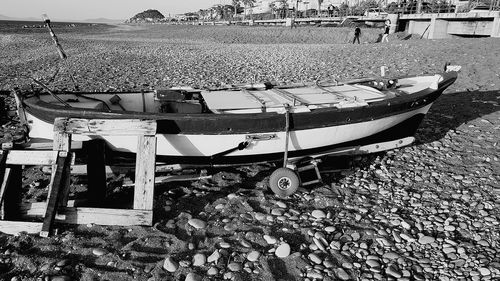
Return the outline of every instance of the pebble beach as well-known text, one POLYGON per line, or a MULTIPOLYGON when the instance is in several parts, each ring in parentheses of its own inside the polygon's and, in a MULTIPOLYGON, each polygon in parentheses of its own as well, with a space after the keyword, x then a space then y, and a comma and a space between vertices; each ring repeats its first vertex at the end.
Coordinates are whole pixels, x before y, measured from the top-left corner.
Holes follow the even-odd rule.
MULTIPOLYGON (((291 198, 277 198, 268 189, 268 177, 275 167, 271 164, 254 165, 215 170, 212 178, 189 182, 177 182, 155 187, 154 227, 118 227, 94 225, 60 225, 57 235, 47 238, 27 234, 11 235, 0 234, 0 280, 266 280, 500 280, 500 42, 500 38, 459 38, 428 40, 416 35, 405 41, 400 34, 390 34, 389 43, 375 43, 381 29, 363 29, 359 44, 350 44, 354 30, 347 28, 301 27, 293 29, 281 27, 129 25, 91 25, 54 29, 68 57, 65 61, 59 58, 49 34, 44 30, 0 30, 0 89, 10 110, 14 109, 13 96, 8 94, 13 88, 30 89, 33 77, 58 90, 104 91, 147 90, 179 86, 202 88, 222 87, 233 84, 273 81, 283 83, 347 79, 379 75, 383 65, 387 76, 430 74, 442 71, 446 62, 463 66, 458 79, 433 105, 418 131, 414 145, 388 152, 347 159, 350 168, 323 174, 323 184, 301 188, 291 198)), ((42 200, 46 199, 48 179, 39 168, 28 168, 23 179, 24 200, 42 200)), ((2 119, 1 139, 16 139, 17 116, 2 119)), ((73 194, 77 194, 86 181, 75 177, 72 181, 73 194)), ((120 198, 130 196, 132 190, 113 185, 120 198)), ((329 159, 330 165, 335 166, 337 159, 329 159)))

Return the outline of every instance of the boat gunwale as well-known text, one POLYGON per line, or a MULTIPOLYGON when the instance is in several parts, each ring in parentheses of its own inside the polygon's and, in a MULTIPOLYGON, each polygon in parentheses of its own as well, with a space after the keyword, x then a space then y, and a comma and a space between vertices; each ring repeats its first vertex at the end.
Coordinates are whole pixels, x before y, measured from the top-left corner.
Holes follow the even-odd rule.
MULTIPOLYGON (((55 117, 66 117, 96 119, 141 119, 158 120, 158 134, 222 134, 255 133, 270 131, 282 131, 285 124, 285 119, 283 115, 275 112, 259 113, 243 113, 239 114, 229 113, 214 114, 210 113, 187 114, 183 113, 154 113, 116 110, 106 111, 95 109, 70 108, 46 102, 35 96, 23 100, 24 109, 35 117, 52 124, 55 117)), ((366 106, 345 108, 328 107, 315 109, 309 112, 303 112, 291 113, 292 121, 292 130, 301 130, 349 124, 373 120, 418 109, 432 103, 450 85, 457 79, 456 72, 447 72, 442 74, 443 79, 439 83, 437 89, 426 88, 411 94, 374 102, 366 106), (346 118, 339 120, 340 115, 346 118)))

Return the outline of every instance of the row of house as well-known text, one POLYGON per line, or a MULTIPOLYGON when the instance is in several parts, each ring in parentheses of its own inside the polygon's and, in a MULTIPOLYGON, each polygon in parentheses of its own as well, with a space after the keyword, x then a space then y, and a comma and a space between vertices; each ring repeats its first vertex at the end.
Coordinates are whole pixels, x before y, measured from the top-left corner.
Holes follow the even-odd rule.
MULTIPOLYGON (((324 0, 320 1, 316 0, 286 0, 287 6, 290 9, 296 9, 300 12, 311 10, 311 9, 316 10, 327 11, 333 7, 339 7, 343 4, 350 6, 356 6, 365 0, 324 0)), ((176 20, 184 21, 197 20, 219 20, 230 15, 231 17, 234 13, 234 8, 230 5, 215 5, 213 7, 193 13, 188 13, 175 16, 176 20)), ((244 7, 236 13, 240 16, 244 16, 262 14, 270 14, 277 10, 283 8, 283 0, 257 0, 252 7, 244 7)), ((390 3, 397 2, 395 3, 418 1, 416 0, 375 0, 383 7, 387 6, 390 3)), ((459 6, 464 5, 464 3, 470 4, 470 1, 480 1, 478 0, 449 0, 449 4, 459 6)), ((425 0, 420 1, 425 2, 425 0)))
MULTIPOLYGON (((268 13, 272 12, 272 7, 274 6, 280 9, 281 1, 273 0, 257 0, 254 7, 245 8, 245 14, 255 14, 268 13)), ((287 0, 288 7, 297 7, 297 11, 305 11, 311 9, 318 10, 318 0, 287 0)), ((330 6, 338 7, 343 4, 351 6, 359 5, 362 0, 322 0, 320 6, 320 10, 326 11, 330 6)), ((449 3, 447 4, 454 5, 457 7, 465 5, 470 5, 470 2, 477 2, 480 0, 444 0, 449 3)), ((412 0, 375 0, 384 7, 388 5, 389 3, 394 2, 398 3, 403 2, 409 2, 412 0)), ((423 3, 428 1, 422 0, 423 3)))
MULTIPOLYGON (((257 0, 254 6, 255 7, 245 8, 245 14, 255 14, 268 13, 272 12, 272 7, 278 8, 282 8, 282 2, 274 0, 257 0)), ((297 11, 305 11, 310 9, 314 9, 318 10, 318 0, 303 0, 299 1, 295 0, 287 0, 288 7, 297 7, 297 11)), ((349 5, 351 1, 353 2, 358 0, 324 0, 321 4, 321 10, 327 10, 329 6, 340 6, 343 2, 349 5)))
MULTIPOLYGON (((283 1, 275 0, 257 0, 252 7, 243 7, 242 11, 238 11, 238 14, 246 15, 271 13, 277 9, 283 8, 283 1)), ((318 9, 318 0, 287 0, 287 4, 288 8, 297 8, 298 11, 305 11, 311 9, 318 9)), ((222 12, 221 5, 216 5, 206 10, 199 10, 198 15, 200 20, 210 20, 222 18, 222 12)), ((327 10, 329 6, 339 6, 343 3, 349 4, 359 0, 323 0, 321 4, 321 10, 327 10)), ((178 15, 176 19, 185 20, 190 20, 186 15, 178 15)), ((222 8, 225 6, 231 6, 229 5, 222 5, 222 8)), ((234 9, 230 12, 234 14, 234 9)))

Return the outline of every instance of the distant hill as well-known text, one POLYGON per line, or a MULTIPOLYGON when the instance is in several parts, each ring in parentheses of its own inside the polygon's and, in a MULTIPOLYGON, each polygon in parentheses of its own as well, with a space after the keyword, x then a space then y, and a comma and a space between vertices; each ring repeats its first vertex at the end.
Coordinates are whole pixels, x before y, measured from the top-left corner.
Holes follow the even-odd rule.
POLYGON ((0 15, 0 20, 4 20, 21 21, 43 21, 42 18, 43 17, 37 18, 32 17, 22 18, 10 17, 8 16, 0 15))
POLYGON ((0 14, 0 20, 7 20, 11 19, 11 18, 0 14))
POLYGON ((137 14, 133 17, 126 21, 129 22, 155 22, 163 20, 165 18, 164 15, 157 10, 151 9, 150 9, 143 12, 137 14))
MULTIPOLYGON (((61 19, 56 19, 58 18, 52 19, 51 17, 51 21, 56 22, 69 22, 90 23, 102 23, 113 24, 122 23, 125 21, 122 19, 113 19, 103 18, 87 19, 83 20, 61 19)), ((0 20, 15 21, 38 21, 43 22, 43 21, 42 17, 38 18, 33 17, 19 18, 0 15, 0 20)))

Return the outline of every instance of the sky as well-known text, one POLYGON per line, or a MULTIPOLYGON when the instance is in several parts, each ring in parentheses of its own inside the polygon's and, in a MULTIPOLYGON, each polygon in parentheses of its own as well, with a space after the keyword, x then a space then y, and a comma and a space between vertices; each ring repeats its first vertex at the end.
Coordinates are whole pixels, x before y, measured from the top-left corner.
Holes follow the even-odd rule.
POLYGON ((127 19, 132 17, 138 13, 150 9, 155 9, 161 12, 165 16, 195 11, 208 8, 216 4, 230 4, 231 0, 0 0, 0 15, 18 18, 29 18, 27 17, 41 18, 41 14, 47 14, 49 18, 58 19, 63 19, 80 20, 101 18, 116 19, 127 19))

